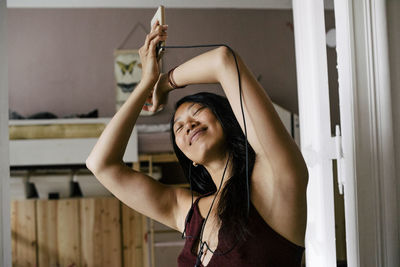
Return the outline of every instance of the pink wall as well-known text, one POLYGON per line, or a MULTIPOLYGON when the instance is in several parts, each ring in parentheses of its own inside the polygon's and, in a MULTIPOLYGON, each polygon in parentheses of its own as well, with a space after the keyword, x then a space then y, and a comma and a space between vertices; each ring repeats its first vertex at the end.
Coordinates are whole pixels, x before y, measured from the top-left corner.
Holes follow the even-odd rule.
MULTIPOLYGON (((9 45, 9 107, 25 116, 42 111, 48 111, 60 116, 78 113, 86 113, 97 108, 102 117, 113 116, 115 107, 115 91, 113 71, 113 52, 136 23, 140 22, 147 27, 154 11, 149 9, 8 9, 9 45)), ((167 9, 166 18, 169 25, 169 45, 227 43, 237 50, 257 77, 261 74, 261 82, 273 100, 287 109, 297 113, 298 108, 297 101, 294 38, 291 26, 293 13, 289 10, 187 9, 167 9)), ((170 98, 169 105, 164 111, 153 117, 140 119, 139 123, 163 123, 169 120, 173 104, 180 96, 202 89, 222 93, 218 86, 203 85, 173 93, 170 98)), ((205 50, 195 49, 168 50, 164 58, 164 71, 205 50)), ((337 75, 335 71, 335 51, 328 48, 328 54, 332 97, 336 99, 337 75)), ((145 37, 144 31, 138 27, 124 47, 128 49, 138 49, 142 44, 145 37)), ((334 26, 333 13, 327 12, 327 29, 334 26)), ((338 121, 337 110, 335 106, 333 113, 334 121, 338 121)))

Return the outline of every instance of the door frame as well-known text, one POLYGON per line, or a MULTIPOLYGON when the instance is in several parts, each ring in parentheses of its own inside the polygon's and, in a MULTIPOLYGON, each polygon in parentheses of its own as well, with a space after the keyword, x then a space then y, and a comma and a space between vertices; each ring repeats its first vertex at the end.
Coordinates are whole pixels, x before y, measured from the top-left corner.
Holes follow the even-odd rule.
MULTIPOLYGON (((399 239, 399 222, 397 188, 393 131, 393 124, 390 79, 386 8, 386 0, 355 0, 349 1, 341 0, 334 4, 341 2, 348 11, 340 18, 349 22, 347 33, 338 32, 338 37, 347 34, 347 39, 343 45, 346 52, 338 50, 338 57, 346 55, 349 68, 343 71, 343 75, 351 79, 351 87, 339 90, 341 102, 341 118, 347 121, 349 135, 345 135, 345 130, 343 124, 343 143, 347 138, 349 146, 343 147, 346 158, 346 150, 354 165, 353 175, 345 179, 352 182, 354 186, 347 191, 345 185, 345 200, 347 251, 351 257, 349 266, 400 266, 400 258, 398 254, 400 250, 399 239), (351 114, 342 112, 346 105, 351 105, 351 114), (350 95, 343 91, 351 91, 350 95)), ((339 72, 342 70, 339 64, 339 72)))
POLYGON ((9 183, 9 148, 8 125, 8 102, 7 55, 7 15, 6 0, 0 0, 0 81, 0 198, 1 202, 0 209, 1 218, 0 223, 0 266, 11 266, 11 239, 10 216, 10 206, 9 183))
MULTIPOLYGON (((375 266, 400 266, 399 223, 397 188, 394 155, 393 129, 386 16, 385 0, 335 0, 339 86, 339 91, 342 137, 342 156, 335 157, 342 163, 338 172, 343 180, 344 190, 348 266, 354 267, 375 266)), ((309 131, 321 129, 322 122, 317 120, 310 122, 310 105, 317 106, 322 104, 313 102, 321 92, 307 95, 306 91, 318 85, 320 91, 325 91, 325 70, 326 54, 322 56, 320 44, 325 37, 316 24, 324 24, 320 0, 293 0, 293 7, 295 30, 296 58, 298 81, 300 125, 301 136, 310 135, 309 131), (321 55, 316 60, 315 54, 321 55), (320 66, 322 70, 315 67, 320 66)), ((331 266, 335 248, 331 245, 332 228, 329 220, 330 212, 316 216, 312 210, 306 237, 306 256, 307 266, 331 266), (323 265, 320 255, 327 255, 323 265)), ((306 138, 301 138, 302 151, 310 170, 314 168, 329 156, 332 144, 327 136, 316 136, 315 140, 307 142, 306 138), (327 149, 326 154, 318 150, 321 140, 326 140, 327 149)), ((327 190, 323 186, 329 185, 330 176, 327 169, 328 176, 310 176, 311 187, 308 192, 309 209, 314 207, 312 203, 321 202, 331 211, 331 195, 318 194, 318 189, 327 190), (313 186, 314 180, 320 183, 318 188, 313 186)), ((322 112, 321 116, 326 116, 323 111, 316 108, 314 112, 322 112)))

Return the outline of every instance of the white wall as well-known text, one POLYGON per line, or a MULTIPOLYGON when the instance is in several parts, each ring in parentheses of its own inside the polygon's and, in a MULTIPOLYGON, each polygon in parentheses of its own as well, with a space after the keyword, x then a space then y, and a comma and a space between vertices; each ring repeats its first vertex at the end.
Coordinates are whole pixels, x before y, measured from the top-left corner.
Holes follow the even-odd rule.
MULTIPOLYGON (((399 18, 400 10, 400 1, 396 0, 388 0, 387 3, 388 35, 389 37, 389 54, 390 62, 391 82, 392 104, 393 119, 395 148, 396 170, 397 183, 398 193, 398 197, 400 197, 400 128, 400 16, 399 18)), ((398 214, 400 214, 400 204, 399 206, 399 210, 398 214)), ((400 199, 398 199, 397 203, 400 203, 400 199)))
POLYGON ((7 25, 6 0, 0 0, 0 204, 0 217, 1 215, 0 224, 0 266, 11 266, 11 242, 10 219, 9 184, 9 171, 8 138, 8 92, 7 69, 7 55, 6 51, 7 43, 7 31, 6 33, 7 25))

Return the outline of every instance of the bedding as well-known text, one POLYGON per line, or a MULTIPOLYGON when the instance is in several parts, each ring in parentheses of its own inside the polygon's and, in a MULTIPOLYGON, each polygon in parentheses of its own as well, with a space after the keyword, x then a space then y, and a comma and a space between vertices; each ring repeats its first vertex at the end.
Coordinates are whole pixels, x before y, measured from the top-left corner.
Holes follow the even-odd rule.
MULTIPOLYGON (((16 124, 11 121, 9 128, 9 139, 12 140, 47 139, 63 139, 86 138, 95 138, 99 137, 106 126, 106 123, 61 123, 54 119, 54 123, 48 122, 44 124, 38 123, 31 121, 32 124, 16 124)), ((138 125, 136 126, 138 133, 138 152, 142 154, 164 153, 173 152, 172 144, 170 139, 169 124, 157 124, 155 125, 138 125)))

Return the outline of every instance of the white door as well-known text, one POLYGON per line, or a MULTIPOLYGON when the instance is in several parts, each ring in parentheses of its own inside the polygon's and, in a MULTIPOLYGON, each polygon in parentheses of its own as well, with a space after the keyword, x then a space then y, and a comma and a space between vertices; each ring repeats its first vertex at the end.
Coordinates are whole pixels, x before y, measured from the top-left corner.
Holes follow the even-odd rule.
POLYGON ((400 266, 399 253, 399 228, 398 203, 394 164, 394 154, 387 39, 385 0, 335 0, 335 8, 338 64, 340 109, 342 140, 330 137, 330 124, 325 42, 323 0, 293 0, 294 25, 299 98, 299 110, 302 151, 310 171, 308 194, 308 219, 306 239, 306 266, 336 266, 333 189, 331 165, 331 160, 337 158, 339 165, 338 173, 344 193, 346 225, 347 261, 349 267, 383 267, 400 266))
POLYGON ((393 123, 391 110, 390 83, 385 2, 381 0, 335 0, 335 10, 337 33, 337 43, 339 86, 340 108, 343 139, 343 167, 342 172, 344 181, 347 253, 348 266, 400 266, 399 251, 399 219, 397 205, 398 201, 396 189, 396 183, 394 163, 393 123))
POLYGON ((331 136, 331 129, 329 103, 329 91, 325 35, 324 2, 319 0, 293 0, 293 8, 295 39, 296 59, 297 81, 298 85, 301 149, 309 170, 309 181, 307 191, 307 209, 306 254, 306 267, 336 267, 335 219, 334 214, 334 199, 332 161, 336 155, 336 147, 335 140, 331 136))

